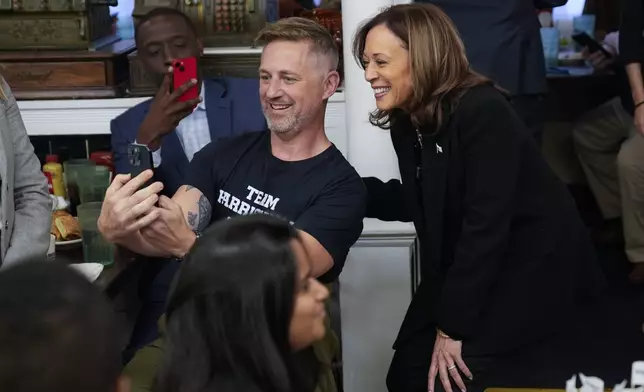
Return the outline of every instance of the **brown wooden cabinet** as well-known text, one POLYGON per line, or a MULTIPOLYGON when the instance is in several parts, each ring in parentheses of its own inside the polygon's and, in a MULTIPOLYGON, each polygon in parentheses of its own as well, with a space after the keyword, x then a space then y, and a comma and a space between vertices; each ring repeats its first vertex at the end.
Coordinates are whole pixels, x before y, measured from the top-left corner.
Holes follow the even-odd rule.
POLYGON ((126 89, 129 72, 127 55, 135 50, 134 40, 121 40, 92 51, 82 50, 0 51, 0 73, 7 81, 18 99, 65 99, 88 98, 110 98, 122 96, 126 89))
POLYGON ((112 31, 112 21, 109 9, 109 5, 116 5, 116 0, 0 0, 0 50, 62 49, 69 50, 91 50, 117 40, 112 31))
POLYGON ((274 22, 279 18, 278 5, 278 0, 135 0, 135 6, 133 14, 135 20, 156 7, 171 7, 179 9, 190 17, 198 27, 204 39, 205 47, 248 47, 252 45, 257 34, 267 23, 274 22))

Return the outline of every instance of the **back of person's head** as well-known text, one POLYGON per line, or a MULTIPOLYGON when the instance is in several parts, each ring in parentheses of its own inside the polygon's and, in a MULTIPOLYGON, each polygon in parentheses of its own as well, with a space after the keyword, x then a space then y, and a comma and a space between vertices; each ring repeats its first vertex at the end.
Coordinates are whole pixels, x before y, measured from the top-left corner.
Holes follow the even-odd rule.
POLYGON ((167 325, 167 348, 164 364, 157 378, 156 391, 189 392, 251 390, 289 392, 313 390, 316 369, 295 366, 289 333, 298 282, 298 270, 292 246, 294 240, 299 242, 297 232, 286 221, 265 215, 251 215, 230 219, 216 224, 203 235, 184 261, 169 299, 166 313, 167 325))
POLYGON ((125 384, 119 381, 121 365, 121 352, 115 320, 114 311, 97 287, 75 271, 62 265, 50 263, 26 263, 8 269, 0 273, 0 391, 23 392, 124 392, 125 384))
MULTIPOLYGON (((444 108, 452 109, 467 88, 480 84, 489 83, 487 79, 473 72, 470 68, 464 45, 454 24, 448 16, 437 6, 430 4, 414 3, 390 6, 360 26, 354 37, 352 48, 353 54, 359 65, 366 69, 365 52, 368 45, 368 36, 371 31, 384 26, 407 52, 410 94, 401 102, 405 112, 409 113, 416 124, 436 124, 440 127, 444 108)), ((397 107, 393 109, 377 110, 371 114, 372 124, 386 129, 395 110, 403 108, 397 107)), ((371 42, 372 47, 390 44, 384 37, 379 37, 375 42, 371 42)))
POLYGON ((312 20, 299 17, 292 17, 281 19, 274 23, 268 24, 265 28, 261 30, 256 38, 256 42, 268 45, 273 42, 279 41, 298 42, 307 42, 310 46, 311 52, 319 56, 325 61, 324 66, 324 71, 335 71, 339 63, 339 51, 338 47, 329 31, 319 24, 312 20))

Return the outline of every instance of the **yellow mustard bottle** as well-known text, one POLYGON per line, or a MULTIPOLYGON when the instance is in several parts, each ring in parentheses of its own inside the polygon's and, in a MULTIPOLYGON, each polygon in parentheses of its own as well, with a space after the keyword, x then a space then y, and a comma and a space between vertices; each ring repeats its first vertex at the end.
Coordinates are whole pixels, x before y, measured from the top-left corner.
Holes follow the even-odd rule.
POLYGON ((63 166, 57 161, 59 160, 58 155, 52 154, 46 156, 46 162, 43 166, 43 171, 48 180, 49 188, 50 193, 56 196, 60 196, 65 197, 65 188, 63 178, 63 166))

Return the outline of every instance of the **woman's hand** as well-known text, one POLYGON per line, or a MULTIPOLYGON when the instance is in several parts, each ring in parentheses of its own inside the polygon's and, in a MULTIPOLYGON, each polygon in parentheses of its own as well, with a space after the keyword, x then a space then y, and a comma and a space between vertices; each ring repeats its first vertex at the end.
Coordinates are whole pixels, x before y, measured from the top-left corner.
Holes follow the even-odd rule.
POLYGON ((450 378, 454 380, 455 384, 459 387, 461 391, 465 392, 466 388, 459 371, 471 380, 473 376, 461 357, 462 349, 462 342, 453 340, 439 330, 437 332, 428 378, 428 391, 433 392, 437 373, 446 392, 452 392, 450 378))

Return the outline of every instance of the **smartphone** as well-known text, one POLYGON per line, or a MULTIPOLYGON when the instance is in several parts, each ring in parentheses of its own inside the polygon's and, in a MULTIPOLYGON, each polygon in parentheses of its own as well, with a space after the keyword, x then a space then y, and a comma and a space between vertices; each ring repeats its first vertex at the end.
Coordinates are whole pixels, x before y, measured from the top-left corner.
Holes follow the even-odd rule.
POLYGON ((613 58, 612 54, 605 49, 600 43, 591 37, 585 32, 575 32, 572 36, 573 40, 583 47, 587 47, 591 54, 600 51, 608 58, 613 58))
MULTIPOLYGON (((154 170, 153 158, 151 150, 145 145, 141 144, 132 143, 128 145, 128 160, 130 167, 131 178, 134 178, 146 170, 154 170)), ((145 187, 152 184, 153 180, 151 179, 143 186, 145 187)))
MULTIPOLYGON (((197 74, 197 59, 193 57, 175 60, 172 62, 173 73, 173 91, 193 79, 198 79, 197 74)), ((199 96, 199 86, 195 85, 183 94, 178 100, 183 102, 195 99, 199 96)))

